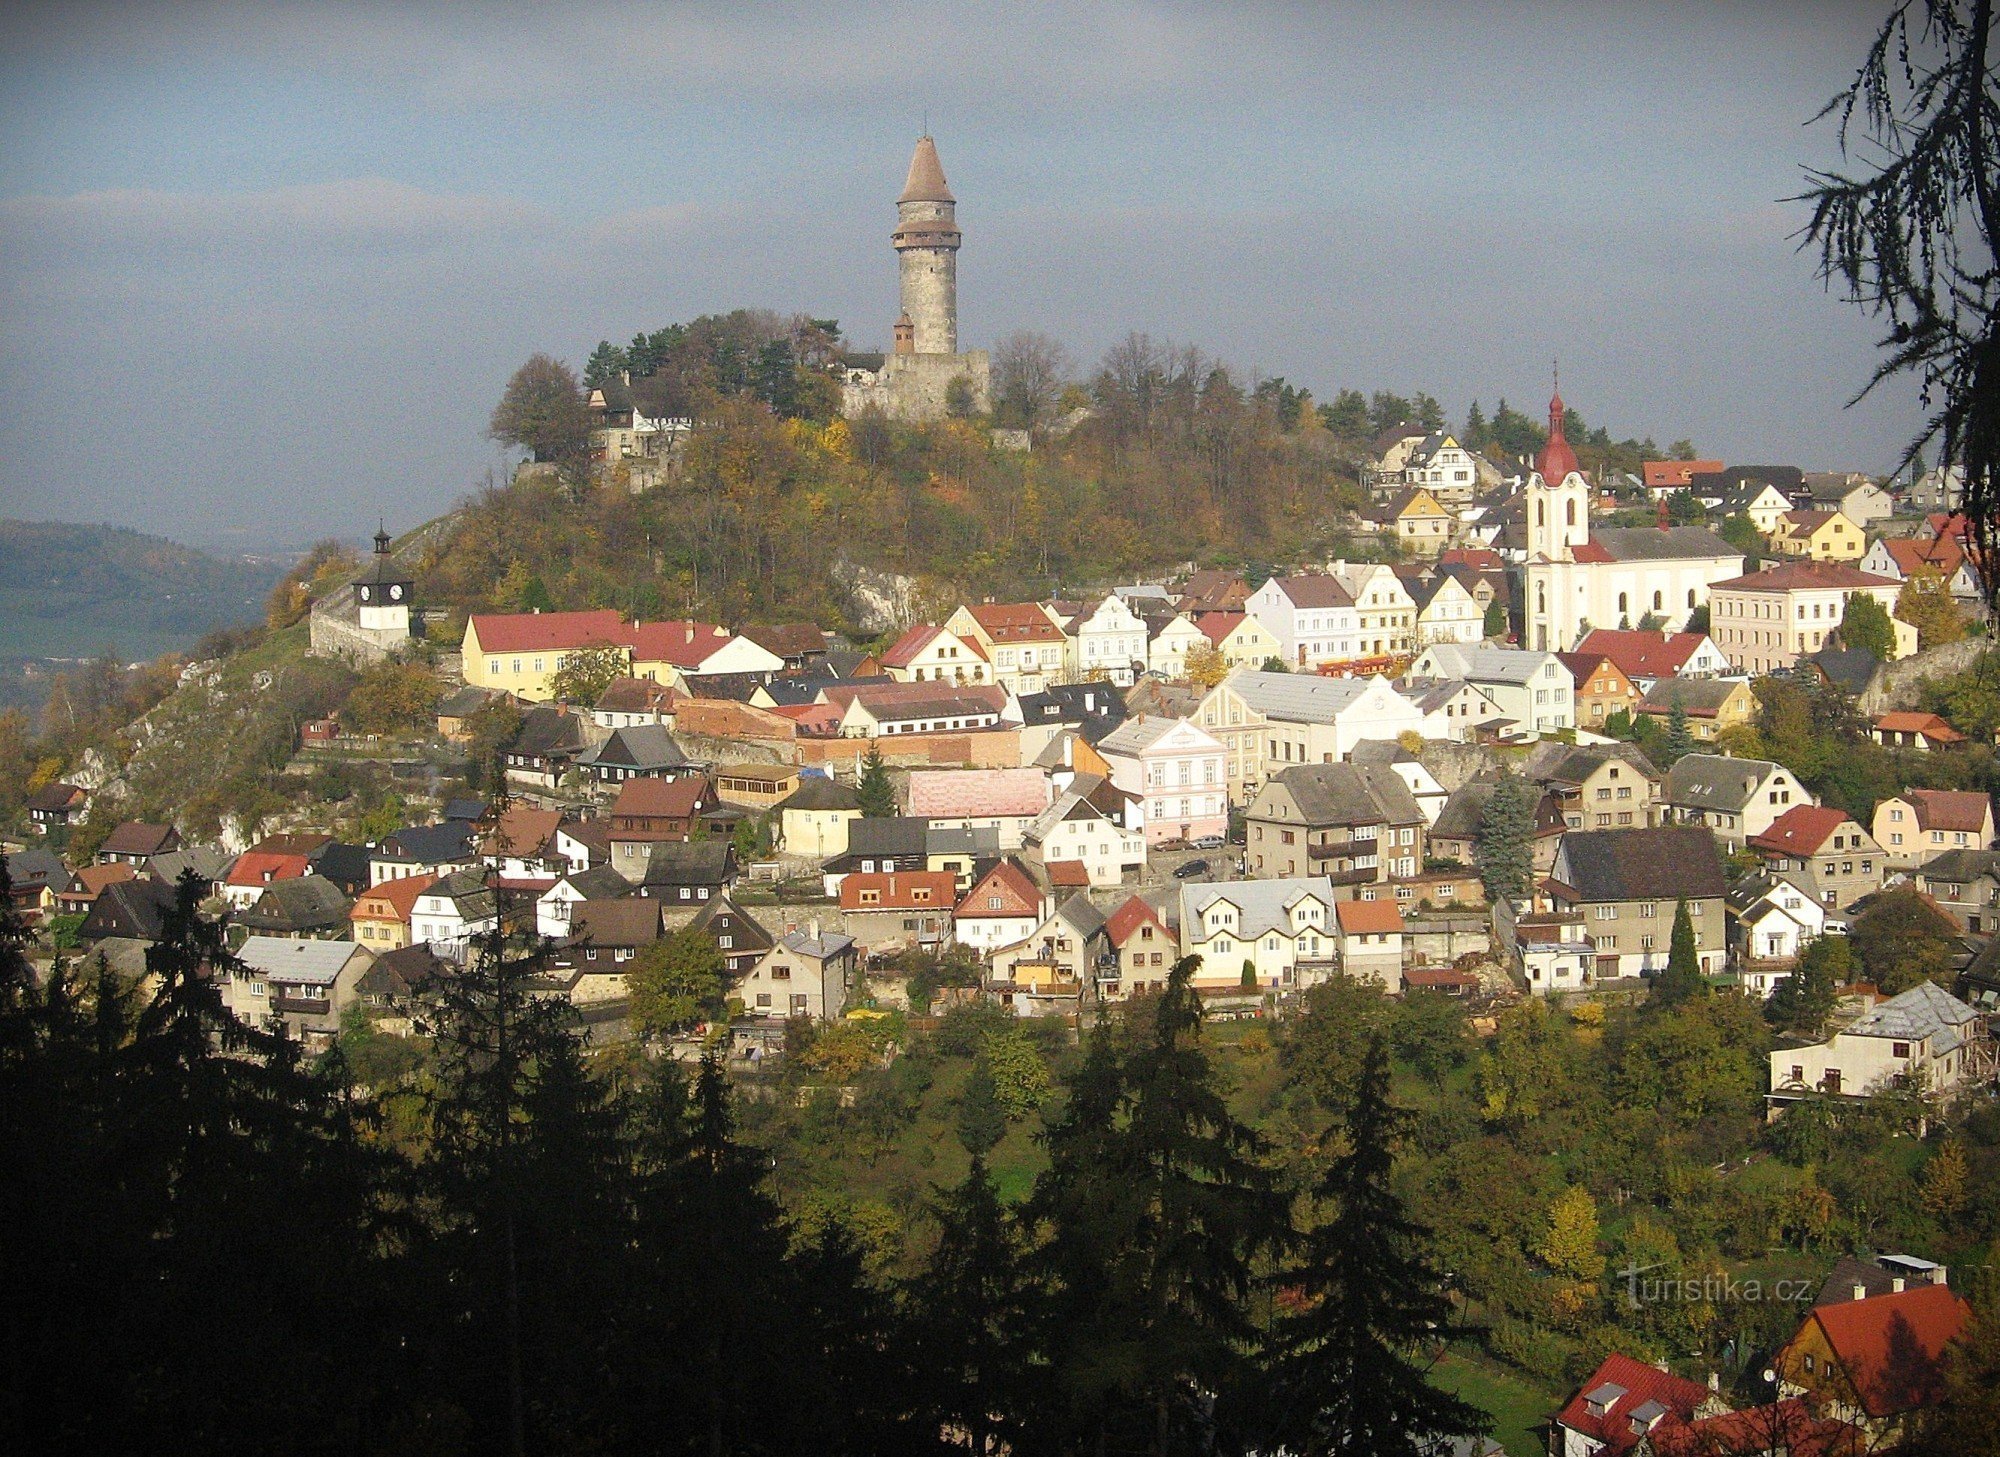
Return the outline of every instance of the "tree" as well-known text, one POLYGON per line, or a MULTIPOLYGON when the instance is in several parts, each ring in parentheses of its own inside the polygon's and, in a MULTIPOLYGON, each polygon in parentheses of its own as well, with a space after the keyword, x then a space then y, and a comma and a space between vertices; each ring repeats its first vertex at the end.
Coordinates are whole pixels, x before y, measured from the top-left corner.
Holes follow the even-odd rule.
POLYGON ((1488 604, 1484 612, 1482 632, 1486 638, 1504 638, 1508 631, 1508 622, 1504 605, 1497 598, 1488 604))
POLYGON ((537 463, 573 464, 585 454, 592 422, 581 387, 570 367, 546 354, 535 353, 513 373, 491 417, 488 433, 494 440, 526 450, 537 463))
POLYGON ((995 423, 1006 428, 1033 428, 1051 421, 1064 387, 1074 373, 1074 362, 1062 345, 1045 334, 1023 330, 1009 334, 995 344, 992 359, 992 383, 995 423))
POLYGON ((1745 514, 1738 512, 1725 517, 1716 528, 1718 536, 1728 544, 1745 554, 1753 563, 1760 554, 1764 543, 1762 536, 1753 520, 1745 514))
POLYGON ((1391 1014, 1389 1032, 1396 1054, 1410 1063, 1432 1088, 1441 1090, 1447 1075, 1466 1061, 1473 1046, 1470 1028, 1458 999, 1436 991, 1407 992, 1391 1014))
POLYGON ((1683 897, 1677 903, 1667 966, 1653 981, 1651 1003, 1664 1009, 1705 994, 1711 989, 1701 973, 1692 917, 1687 901, 1683 897))
POLYGON ((1969 1169, 1963 1142, 1958 1137, 1947 1137, 1924 1165, 1921 1198, 1925 1211, 1942 1221, 1950 1221, 1962 1212, 1967 1202, 1969 1169))
POLYGON ((1659 761, 1662 767, 1668 767, 1694 750, 1694 742, 1688 716, 1679 691, 1674 691, 1671 696, 1667 725, 1661 747, 1659 761))
POLYGON ((341 714, 352 731, 364 734, 390 734, 436 730, 436 708, 441 695, 441 684, 435 673, 421 664, 386 661, 365 668, 341 714))
POLYGON ((1491 1421, 1484 1413, 1446 1394, 1431 1382, 1426 1354, 1436 1350, 1453 1309, 1428 1249, 1431 1231, 1412 1217, 1393 1187, 1394 1144, 1405 1118, 1390 1102, 1388 1061, 1381 1039, 1371 1042, 1354 1094, 1325 1143, 1343 1149, 1329 1163, 1312 1194, 1315 1205, 1330 1214, 1306 1232, 1298 1260, 1282 1277, 1291 1311, 1278 1322, 1272 1343, 1277 1351, 1264 1449, 1308 1454, 1383 1454, 1425 1452, 1444 1439, 1486 1431, 1491 1421))
POLYGON ((857 790, 862 816, 869 818, 888 818, 897 814, 895 794, 879 747, 872 745, 863 757, 857 790))
POLYGON ((1944 1384, 1940 1401, 1915 1415, 1916 1432, 1910 1450, 1943 1453, 1960 1453, 1972 1457, 1992 1457, 2000 1427, 2000 1305, 1994 1281, 1989 1277, 1980 1283, 1972 1303, 1972 1313, 1957 1340, 1947 1347, 1944 1363, 1944 1384))
POLYGON ((1281 656, 1270 656, 1265 659, 1260 667, 1260 671, 1270 673, 1288 673, 1290 670, 1289 666, 1281 656))
POLYGON ((976 399, 970 379, 963 375, 956 375, 947 383, 945 395, 945 407, 947 416, 954 419, 963 419, 973 414, 976 406, 976 399))
POLYGON ((1926 979, 1948 986, 1953 974, 1957 925, 1935 908, 1912 885, 1904 884, 1881 894, 1852 924, 1849 940, 1866 976, 1886 995, 1894 995, 1926 979))
MULTIPOLYGON (((1881 360, 1860 395, 1890 379, 1913 374, 1929 414, 1900 464, 1905 467, 1934 442, 1941 468, 1959 464, 1964 470, 1964 501, 1979 557, 1992 558, 2000 511, 2000 212, 2000 69, 1993 64, 1993 0, 1894 0, 1851 86, 1828 102, 1817 118, 1836 117, 1842 154, 1859 153, 1871 164, 1859 173, 1811 170, 1805 200, 1813 205, 1806 239, 1818 248, 1820 276, 1884 325, 1881 360)), ((2000 604, 2000 574, 1982 583, 1989 605, 2000 604)))
POLYGON ((1378 987, 1339 971, 1314 985, 1304 994, 1301 1013, 1287 1022, 1279 1059, 1292 1081, 1311 1094, 1322 1108, 1336 1110, 1352 1102, 1368 1048, 1391 1024, 1392 1008, 1378 987))
POLYGON ((1050 1097, 1052 1089, 1049 1073, 1040 1053, 1017 1026, 987 1037, 981 1055, 989 1070, 994 1086, 994 1096, 1008 1119, 1021 1120, 1038 1110, 1050 1097))
POLYGON ((1889 614, 1870 592, 1855 592, 1848 598, 1839 630, 1842 644, 1850 649, 1865 649, 1886 663, 1895 657, 1895 630, 1889 614))
POLYGON ((1322 408, 1322 416, 1329 431, 1343 440, 1356 441, 1364 439, 1370 432, 1368 400, 1359 390, 1343 389, 1338 391, 1333 401, 1322 408))
POLYGON ((1700 525, 1706 518, 1706 511, 1701 502, 1692 490, 1676 490, 1669 494, 1666 501, 1668 525, 1700 525))
POLYGON ((1964 620, 1943 575, 1926 565, 1911 573, 1898 595, 1895 607, 1895 618, 1918 628, 1918 649, 1925 650, 1960 640, 1965 634, 1964 620))
POLYGON ((1816 937, 1800 954, 1790 975, 1779 982, 1764 1013, 1774 1027, 1813 1037, 1820 1036, 1837 1003, 1837 988, 1853 979, 1854 963, 1847 936, 1829 934, 1816 937))
POLYGON ((626 975, 632 1025, 644 1036, 664 1036, 683 1030, 721 1011, 726 962, 712 938, 703 929, 689 924, 641 949, 628 964, 626 975))
POLYGON ((1184 660, 1184 673, 1189 682, 1203 689, 1213 688, 1227 677, 1231 669, 1221 653, 1211 645, 1204 643, 1191 647, 1184 660))
POLYGON ((1005 1135, 1008 1117, 999 1100, 996 1084, 991 1068, 983 1055, 975 1058, 960 1097, 954 1127, 961 1145, 976 1159, 988 1153, 1005 1135))
POLYGON ((1532 997, 1499 1015, 1494 1040, 1476 1071, 1475 1081, 1485 1121, 1503 1128, 1518 1129, 1567 1104, 1576 1087, 1575 1042, 1543 998, 1532 997))
POLYGON ((549 684, 550 697, 560 702, 584 706, 594 705, 612 683, 629 672, 625 649, 606 644, 582 649, 565 654, 549 684))
POLYGON ((1604 1266, 1598 1250, 1599 1225, 1595 1202, 1586 1188, 1571 1184, 1558 1196, 1549 1209, 1546 1226, 1534 1252, 1558 1278, 1551 1299, 1558 1318, 1566 1324, 1578 1322, 1588 1308, 1604 1266))
POLYGON ((1532 838, 1534 827, 1535 799, 1534 790, 1509 768, 1502 775, 1483 812, 1475 845, 1475 859, 1489 898, 1496 902, 1502 899, 1517 899, 1527 894, 1532 866, 1532 838))
POLYGON ((1673 442, 1668 448, 1667 457, 1675 461, 1692 461, 1698 458, 1695 447, 1691 441, 1686 439, 1681 439, 1673 442))

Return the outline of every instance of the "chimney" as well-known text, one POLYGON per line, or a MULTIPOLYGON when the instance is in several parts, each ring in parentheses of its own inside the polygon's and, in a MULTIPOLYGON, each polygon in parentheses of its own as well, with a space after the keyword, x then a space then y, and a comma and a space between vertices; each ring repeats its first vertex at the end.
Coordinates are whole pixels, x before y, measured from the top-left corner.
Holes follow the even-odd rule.
POLYGON ((1931 1277, 1931 1284, 1942 1286, 1947 1284, 1948 1269, 1945 1265, 1939 1264, 1934 1267, 1931 1277))
POLYGON ((1865 1299, 1867 1295, 1866 1286, 1860 1283, 1855 1283, 1852 1287, 1852 1298, 1857 1301, 1865 1299))
POLYGON ((1906 1286, 1905 1278, 1901 1276, 1894 1276, 1891 1282, 1891 1293, 1903 1293, 1906 1286))

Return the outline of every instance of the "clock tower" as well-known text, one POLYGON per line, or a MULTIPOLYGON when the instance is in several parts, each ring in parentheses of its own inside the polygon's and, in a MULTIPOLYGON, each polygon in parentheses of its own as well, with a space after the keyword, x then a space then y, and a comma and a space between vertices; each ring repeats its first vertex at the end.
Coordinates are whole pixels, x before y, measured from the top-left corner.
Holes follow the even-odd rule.
POLYGON ((406 639, 409 634, 409 605, 413 584, 410 576, 397 565, 391 556, 391 539, 385 529, 379 529, 374 539, 375 553, 369 566, 351 582, 356 592, 359 627, 371 632, 391 634, 406 639))

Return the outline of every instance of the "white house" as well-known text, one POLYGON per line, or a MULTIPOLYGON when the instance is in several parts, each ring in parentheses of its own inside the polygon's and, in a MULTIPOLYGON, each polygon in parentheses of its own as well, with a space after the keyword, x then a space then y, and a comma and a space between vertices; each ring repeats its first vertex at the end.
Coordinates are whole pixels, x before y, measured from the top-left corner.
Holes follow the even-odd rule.
POLYGON ((536 898, 536 934, 558 940, 568 936, 579 905, 594 900, 621 898, 630 894, 631 886, 617 871, 607 865, 568 873, 536 898))
POLYGON ((1406 680, 1397 690, 1418 708, 1423 716, 1419 731, 1424 739, 1473 742, 1479 729, 1512 720, 1483 689, 1457 677, 1419 682, 1406 680))
POLYGON ((1181 892, 1180 936, 1182 956, 1199 955, 1204 959, 1193 980, 1196 988, 1218 990, 1243 987, 1243 965, 1250 963, 1258 986, 1266 990, 1296 988, 1324 978, 1333 969, 1336 952, 1335 899, 1331 882, 1326 876, 1183 885, 1181 892))
POLYGON ((1681 823, 1707 826, 1727 853, 1742 849, 1746 841, 1764 834, 1775 820, 1795 806, 1814 804, 1814 799, 1790 770, 1775 762, 1706 754, 1687 754, 1669 769, 1661 797, 1672 820, 1681 823))
POLYGON ((1900 1077, 1933 1094, 1949 1093, 1993 1074, 1993 1049, 1979 1012, 1927 980, 1884 1002, 1822 1043, 1776 1048, 1770 1052, 1771 1103, 1775 1109, 1814 1093, 1853 1097, 1866 1096, 1900 1077))
POLYGON ((1726 899, 1726 912, 1731 922, 1731 938, 1741 953, 1741 990, 1761 1001, 1768 1000, 1778 983, 1791 974, 1793 963, 1808 944, 1826 932, 1827 911, 1808 873, 1757 871, 1732 886, 1726 899))
POLYGON ((1408 653, 1415 646, 1416 603, 1405 583, 1389 566, 1378 563, 1351 563, 1339 559, 1330 565, 1333 575, 1345 587, 1355 603, 1356 656, 1375 657, 1408 653))
POLYGON ((953 919, 953 939, 984 954, 1028 939, 1054 907, 1030 875, 1015 861, 1002 858, 976 882, 958 904, 953 919))
POLYGON ((1145 869, 1146 841, 1141 831, 1124 827, 1096 802, 1119 792, 1108 781, 1094 776, 1079 776, 1029 828, 1023 838, 1024 849, 1038 856, 1045 866, 1072 861, 1084 864, 1092 888, 1119 885, 1127 873, 1137 874, 1145 869), (1078 792, 1087 779, 1092 785, 1078 792))
POLYGON ((1341 968, 1349 977, 1378 982, 1386 993, 1401 992, 1405 926, 1399 908, 1392 897, 1368 900, 1342 900, 1335 905, 1338 954, 1341 968))
MULTIPOLYGON (((1584 989, 1594 981, 1597 949, 1587 932, 1585 915, 1572 911, 1554 911, 1522 915, 1511 920, 1514 948, 1530 993, 1543 996, 1584 989)), ((1496 914, 1504 918, 1512 911, 1509 906, 1496 907, 1496 914)))
POLYGON ((1484 611, 1457 574, 1439 573, 1427 580, 1407 584, 1415 604, 1414 635, 1416 647, 1441 642, 1474 645, 1484 639, 1484 611))
POLYGON ((1406 732, 1422 732, 1424 712, 1381 677, 1348 678, 1239 669, 1206 694, 1191 719, 1225 745, 1225 773, 1232 802, 1244 803, 1268 775, 1292 763, 1333 763, 1345 759, 1359 742, 1374 739, 1394 740, 1406 732))
POLYGON ((1271 578, 1246 598, 1245 609, 1279 643, 1279 656, 1289 666, 1305 668, 1352 660, 1360 656, 1359 614, 1351 591, 1333 575, 1308 574, 1271 578))
POLYGON ((1078 617, 1069 630, 1075 641, 1075 659, 1078 676, 1085 681, 1108 681, 1119 686, 1130 686, 1148 664, 1147 625, 1122 598, 1114 594, 1106 597, 1089 613, 1078 617))
POLYGON ((1227 834, 1228 808, 1225 775, 1226 752, 1221 741, 1192 722, 1142 714, 1125 722, 1099 742, 1097 749, 1110 767, 1112 783, 1140 801, 1142 826, 1149 846, 1173 839, 1185 841, 1227 834))
POLYGON ((1411 665, 1408 676, 1411 681, 1463 680, 1484 692, 1507 718, 1538 734, 1575 727, 1574 678, 1553 652, 1436 642, 1422 650, 1411 665))
POLYGON ((499 929, 499 910, 497 896, 486 884, 482 873, 462 870, 433 883, 416 900, 411 919, 412 944, 429 944, 435 955, 454 960, 463 959, 473 938, 499 929))
POLYGON ((1209 646, 1208 636, 1184 613, 1174 615, 1163 623, 1148 643, 1146 662, 1149 671, 1169 680, 1180 680, 1186 678, 1186 661, 1189 653, 1198 647, 1209 646))

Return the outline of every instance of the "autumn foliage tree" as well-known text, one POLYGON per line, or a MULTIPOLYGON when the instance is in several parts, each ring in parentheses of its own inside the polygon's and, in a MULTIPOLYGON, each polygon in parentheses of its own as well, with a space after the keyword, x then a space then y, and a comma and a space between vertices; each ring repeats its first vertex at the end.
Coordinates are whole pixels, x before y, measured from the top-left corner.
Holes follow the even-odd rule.
POLYGON ((523 449, 538 463, 570 464, 581 458, 587 446, 591 419, 580 383, 568 365, 537 351, 510 378, 489 422, 488 434, 494 440, 523 449))

